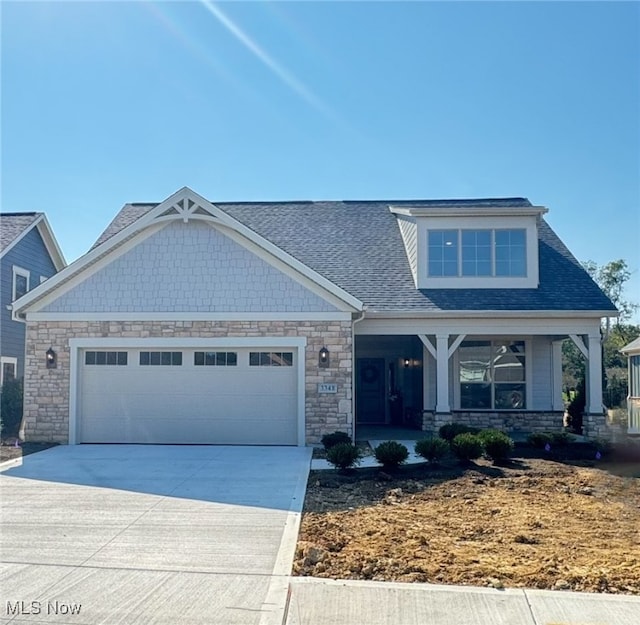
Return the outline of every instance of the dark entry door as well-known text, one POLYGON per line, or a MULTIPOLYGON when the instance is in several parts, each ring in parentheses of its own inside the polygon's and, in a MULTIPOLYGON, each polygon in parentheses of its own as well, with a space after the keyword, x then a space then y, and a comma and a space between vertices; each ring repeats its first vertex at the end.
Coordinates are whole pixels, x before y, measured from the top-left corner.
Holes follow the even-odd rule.
POLYGON ((357 360, 356 367, 356 423, 385 424, 385 361, 381 358, 362 358, 357 360))

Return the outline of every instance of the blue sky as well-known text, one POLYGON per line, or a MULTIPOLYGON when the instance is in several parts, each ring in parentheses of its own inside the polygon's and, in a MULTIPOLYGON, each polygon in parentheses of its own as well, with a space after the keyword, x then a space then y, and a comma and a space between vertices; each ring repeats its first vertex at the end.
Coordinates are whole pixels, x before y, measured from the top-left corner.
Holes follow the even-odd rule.
POLYGON ((158 2, 5 2, 0 2, 2 38, 2 211, 45 210, 69 262, 86 251, 125 202, 160 201, 185 184, 212 201, 311 199, 404 199, 523 196, 550 209, 547 220, 579 260, 603 263, 624 257, 633 273, 626 296, 640 303, 640 4, 633 2, 158 2))

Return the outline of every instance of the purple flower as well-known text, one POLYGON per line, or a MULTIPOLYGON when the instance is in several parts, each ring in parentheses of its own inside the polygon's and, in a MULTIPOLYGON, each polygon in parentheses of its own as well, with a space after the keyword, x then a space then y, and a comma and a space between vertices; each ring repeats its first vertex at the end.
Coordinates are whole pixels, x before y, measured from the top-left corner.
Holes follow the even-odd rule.
POLYGON ((597 451, 595 455, 595 459, 598 460, 600 460, 602 457, 601 453, 599 452, 601 451, 597 451))
POLYGON ((548 443, 546 443, 544 448, 546 452, 550 452, 551 450, 551 445, 548 443))

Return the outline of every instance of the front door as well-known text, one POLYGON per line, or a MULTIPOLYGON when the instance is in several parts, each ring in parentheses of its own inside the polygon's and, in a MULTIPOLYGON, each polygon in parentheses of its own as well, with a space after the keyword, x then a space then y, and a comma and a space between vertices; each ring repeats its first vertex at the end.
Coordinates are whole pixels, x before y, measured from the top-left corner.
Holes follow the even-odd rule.
POLYGON ((385 360, 381 358, 359 358, 356 364, 356 418, 358 424, 385 424, 385 360))

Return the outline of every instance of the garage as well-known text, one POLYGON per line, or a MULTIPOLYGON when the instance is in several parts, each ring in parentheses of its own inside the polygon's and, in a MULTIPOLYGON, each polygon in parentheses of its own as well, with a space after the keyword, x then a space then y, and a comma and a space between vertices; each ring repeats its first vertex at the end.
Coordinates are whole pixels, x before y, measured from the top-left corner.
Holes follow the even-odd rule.
POLYGON ((79 348, 76 353, 77 380, 77 439, 84 443, 217 444, 298 445, 301 427, 299 421, 302 386, 299 382, 299 348, 294 345, 235 345, 227 341, 225 345, 146 345, 128 349, 117 345, 79 348))

